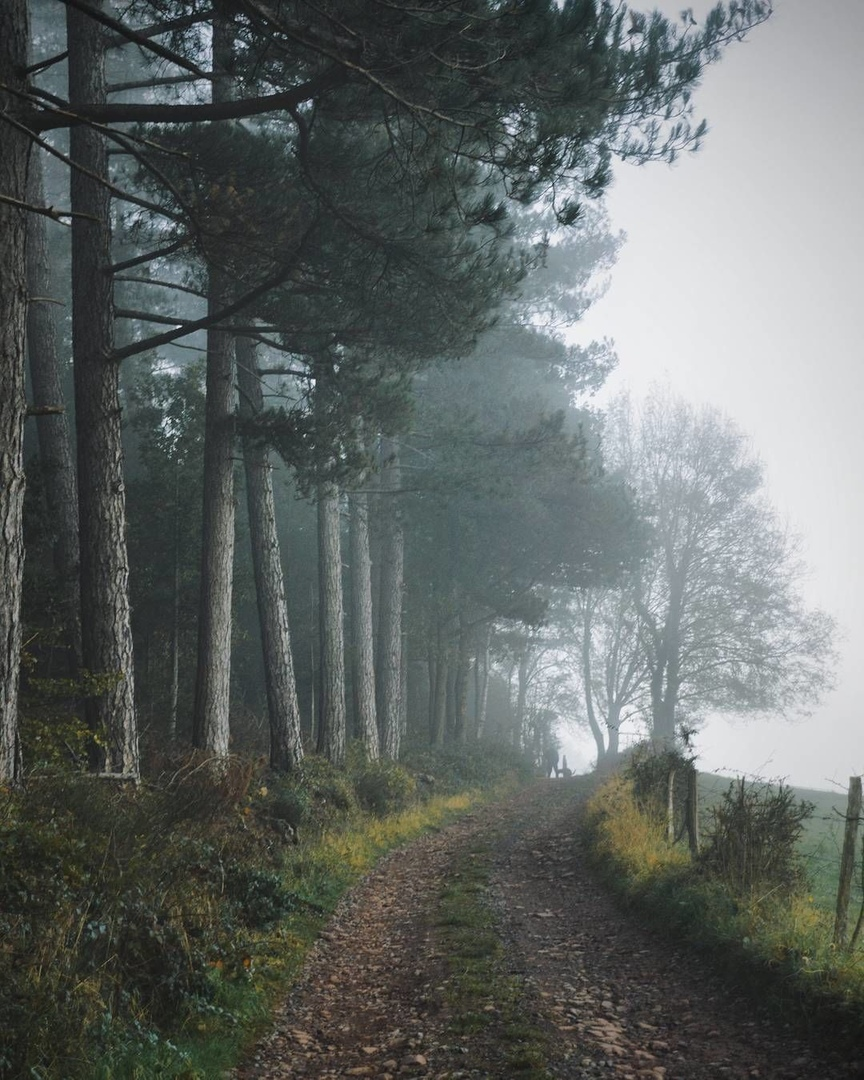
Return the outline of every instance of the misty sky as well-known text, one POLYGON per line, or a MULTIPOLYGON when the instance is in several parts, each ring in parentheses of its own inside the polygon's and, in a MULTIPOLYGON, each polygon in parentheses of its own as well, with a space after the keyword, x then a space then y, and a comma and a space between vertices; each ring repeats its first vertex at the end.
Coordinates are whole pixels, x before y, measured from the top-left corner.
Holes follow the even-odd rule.
MULTIPOLYGON (((803 553, 811 571, 803 586, 808 601, 833 613, 844 630, 838 688, 809 719, 787 722, 712 720, 697 740, 701 767, 751 773, 824 789, 864 770, 864 687, 860 686, 864 645, 864 440, 861 311, 864 304, 864 119, 864 0, 777 0, 773 17, 708 72, 696 99, 697 113, 708 117, 710 132, 701 151, 672 166, 618 167, 608 203, 613 225, 628 235, 608 293, 579 325, 577 340, 612 336, 621 359, 608 391, 627 386, 638 396, 658 380, 695 404, 714 403, 752 437, 754 451, 765 463, 770 500, 803 541, 803 553)), ((659 5, 674 17, 681 6, 659 5)), ((585 742, 583 766, 592 752, 585 742)), ((709 5, 695 5, 697 17, 709 5)))

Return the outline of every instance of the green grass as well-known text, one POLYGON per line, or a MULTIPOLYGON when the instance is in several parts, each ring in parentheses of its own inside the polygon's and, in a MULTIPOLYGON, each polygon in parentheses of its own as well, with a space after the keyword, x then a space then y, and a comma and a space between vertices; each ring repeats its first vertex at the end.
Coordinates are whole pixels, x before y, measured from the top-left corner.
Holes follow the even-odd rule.
POLYGON ((501 1069, 501 1074, 529 1080, 550 1080, 545 1064, 548 1058, 547 1036, 543 1030, 526 1018, 523 983, 519 979, 507 974, 503 967, 504 950, 499 936, 495 917, 487 898, 492 850, 488 841, 476 843, 465 850, 453 864, 447 883, 440 896, 436 922, 437 940, 441 951, 446 954, 449 973, 445 997, 452 1013, 451 1028, 456 1036, 475 1037, 474 1047, 483 1047, 485 1035, 494 1050, 496 1061, 482 1062, 483 1066, 501 1069))

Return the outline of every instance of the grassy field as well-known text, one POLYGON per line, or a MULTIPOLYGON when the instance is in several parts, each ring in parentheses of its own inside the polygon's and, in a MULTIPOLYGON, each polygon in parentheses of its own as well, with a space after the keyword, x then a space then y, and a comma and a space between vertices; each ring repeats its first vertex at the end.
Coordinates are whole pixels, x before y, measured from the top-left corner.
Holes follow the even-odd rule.
MULTIPOLYGON (((827 791, 793 787, 797 798, 814 804, 813 814, 807 821, 800 848, 805 864, 814 902, 820 907, 833 912, 835 906, 846 808, 847 794, 845 790, 827 791)), ((703 827, 707 829, 711 805, 717 803, 733 781, 733 777, 707 773, 699 773, 700 811, 703 827)), ((853 886, 851 910, 855 913, 862 902, 862 887, 860 861, 861 853, 859 839, 858 868, 853 886)))

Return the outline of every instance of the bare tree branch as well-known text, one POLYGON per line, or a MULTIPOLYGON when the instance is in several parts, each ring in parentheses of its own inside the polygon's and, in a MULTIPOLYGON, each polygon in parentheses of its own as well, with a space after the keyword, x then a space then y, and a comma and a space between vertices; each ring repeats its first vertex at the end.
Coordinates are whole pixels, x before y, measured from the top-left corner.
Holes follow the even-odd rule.
POLYGON ((120 20, 114 18, 83 0, 59 0, 63 4, 76 10, 116 33, 120 38, 139 45, 181 68, 187 70, 200 79, 209 81, 210 75, 181 55, 153 40, 151 35, 137 31, 129 27, 120 20))
POLYGON ((205 298, 206 294, 200 290, 192 287, 173 282, 146 277, 130 276, 119 275, 115 277, 115 281, 156 286, 190 294, 199 298, 205 298))
MULTIPOLYGON (((259 97, 215 103, 173 105, 157 104, 123 103, 78 106, 73 113, 64 102, 64 108, 41 112, 37 111, 27 120, 30 131, 44 131, 70 127, 86 123, 157 123, 174 124, 239 119, 275 112, 284 112, 336 87, 346 80, 346 75, 340 68, 334 67, 289 90, 259 97)), ((3 90, 12 90, 4 85, 3 90)))
POLYGON ((111 273, 120 273, 124 271, 157 259, 166 257, 185 247, 190 239, 189 235, 184 235, 169 245, 151 252, 144 253, 129 259, 112 265, 109 269, 111 273))
POLYGON ((45 59, 34 64, 25 69, 25 75, 30 76, 38 73, 48 68, 64 61, 68 58, 68 51, 64 51, 59 54, 45 59))
POLYGON ((0 193, 0 202, 28 212, 47 217, 61 224, 66 225, 65 219, 76 217, 92 220, 96 220, 91 214, 68 211, 59 211, 51 207, 40 207, 0 193))

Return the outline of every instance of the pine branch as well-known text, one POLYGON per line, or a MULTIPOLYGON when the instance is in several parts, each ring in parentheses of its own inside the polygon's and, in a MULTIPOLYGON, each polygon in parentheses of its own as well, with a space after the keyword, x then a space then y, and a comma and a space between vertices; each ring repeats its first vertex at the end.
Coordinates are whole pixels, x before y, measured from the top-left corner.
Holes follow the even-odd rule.
MULTIPOLYGON (((36 135, 25 125, 14 119, 7 113, 1 113, 0 120, 29 136, 35 144, 73 169, 102 185, 116 198, 151 211, 170 220, 181 221, 182 216, 156 204, 124 191, 102 177, 80 165, 50 143, 36 135)), ((106 129, 102 133, 109 137, 122 138, 116 133, 106 129)))
MULTIPOLYGON (((115 123, 153 123, 176 124, 242 119, 274 112, 288 111, 340 85, 347 77, 337 66, 289 90, 253 98, 211 103, 180 105, 125 103, 94 105, 79 105, 73 112, 66 102, 63 108, 36 114, 28 118, 28 128, 32 131, 45 131, 71 127, 88 123, 108 124, 115 123)), ((66 4, 72 0, 61 0, 66 4)), ((2 89, 12 91, 3 85, 2 89)))
POLYGON ((209 80, 211 76, 183 56, 153 40, 152 37, 128 27, 120 20, 114 18, 83 0, 59 0, 63 4, 76 10, 116 33, 122 39, 139 45, 181 68, 190 72, 200 80, 209 80))
MULTIPOLYGON (((139 37, 150 38, 179 29, 186 29, 201 23, 209 23, 213 17, 213 10, 209 9, 202 12, 198 12, 185 16, 148 25, 137 30, 139 37)), ((129 36, 124 32, 120 32, 108 42, 110 47, 122 46, 129 42, 129 36)))
POLYGON ((216 312, 195 320, 191 320, 181 323, 173 330, 162 334, 158 334, 115 350, 110 358, 116 362, 172 342, 200 330, 215 327, 259 298, 286 281, 292 272, 293 267, 283 267, 275 274, 269 277, 235 301, 216 312))
POLYGON ((166 344, 171 344, 179 338, 187 336, 200 330, 216 326, 250 305, 256 300, 286 282, 301 264, 309 238, 314 235, 318 222, 318 215, 314 215, 296 251, 294 260, 288 265, 280 267, 277 272, 271 275, 237 299, 214 313, 180 324, 176 329, 152 336, 139 342, 134 342, 113 352, 111 358, 116 362, 166 344))

